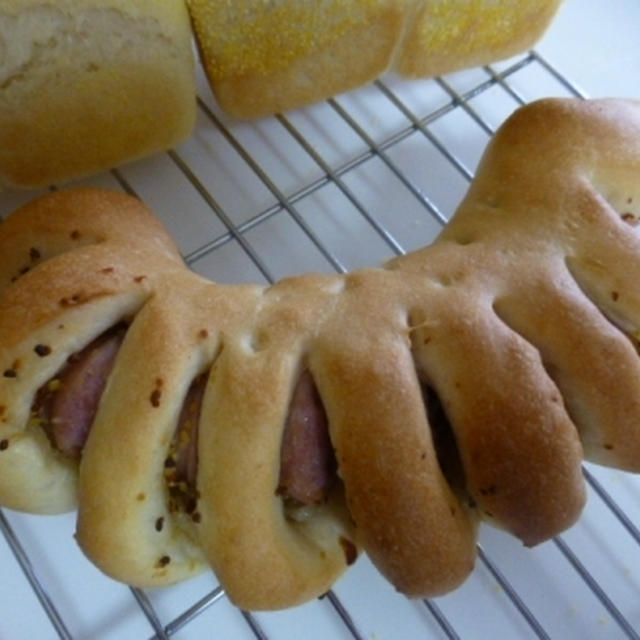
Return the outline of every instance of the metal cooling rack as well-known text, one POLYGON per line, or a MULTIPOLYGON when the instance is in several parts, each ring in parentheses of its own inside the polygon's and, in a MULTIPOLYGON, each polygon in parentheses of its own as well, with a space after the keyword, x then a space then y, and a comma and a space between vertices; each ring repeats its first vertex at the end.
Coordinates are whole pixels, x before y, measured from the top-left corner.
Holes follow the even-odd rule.
MULTIPOLYGON (((188 264, 197 272, 223 282, 240 281, 269 282, 302 271, 342 272, 400 255, 432 241, 463 196, 485 144, 505 117, 518 106, 546 95, 587 96, 535 51, 512 61, 439 79, 409 83, 393 77, 308 109, 250 125, 229 120, 215 107, 201 75, 198 129, 188 141, 168 154, 126 167, 88 181, 91 185, 116 187, 139 196, 155 210, 176 238, 188 264)), ((584 471, 590 494, 583 518, 569 532, 533 550, 524 550, 512 538, 485 526, 481 531, 477 568, 462 589, 439 599, 409 602, 394 592, 363 557, 323 599, 286 612, 252 614, 234 609, 210 573, 173 588, 151 591, 130 589, 106 579, 81 556, 73 540, 73 516, 37 517, 0 510, 0 637, 75 638, 325 638, 367 640, 429 638, 640 638, 640 531, 640 480, 630 475, 585 464, 584 471)), ((1 216, 35 195, 9 193, 2 203, 1 216)))

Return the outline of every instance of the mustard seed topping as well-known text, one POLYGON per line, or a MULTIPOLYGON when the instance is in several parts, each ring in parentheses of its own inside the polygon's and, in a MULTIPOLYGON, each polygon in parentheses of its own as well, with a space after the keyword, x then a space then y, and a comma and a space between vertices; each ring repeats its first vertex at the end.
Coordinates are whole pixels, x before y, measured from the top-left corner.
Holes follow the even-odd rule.
POLYGON ((156 389, 151 393, 150 398, 150 402, 152 406, 156 408, 160 406, 160 401, 162 394, 161 390, 157 389, 156 389))
POLYGON ((39 344, 35 346, 34 351, 37 355, 41 357, 45 357, 51 354, 52 350, 50 346, 41 344, 39 344))

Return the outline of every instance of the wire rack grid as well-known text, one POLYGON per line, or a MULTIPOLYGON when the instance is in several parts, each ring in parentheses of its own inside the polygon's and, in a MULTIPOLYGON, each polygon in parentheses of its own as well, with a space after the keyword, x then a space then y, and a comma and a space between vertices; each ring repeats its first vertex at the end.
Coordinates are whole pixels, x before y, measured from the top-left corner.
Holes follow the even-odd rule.
MULTIPOLYGON (((217 109, 200 69, 199 121, 194 135, 174 151, 91 179, 82 183, 121 189, 140 197, 159 215, 176 239, 188 265, 197 272, 220 282, 273 282, 285 276, 308 271, 341 272, 372 265, 430 243, 455 210, 465 192, 484 147, 500 123, 518 106, 544 95, 588 97, 534 50, 507 62, 431 80, 408 82, 390 76, 352 93, 297 112, 249 124, 232 121, 217 109)), ((324 598, 285 612, 251 613, 234 609, 211 573, 177 586, 156 591, 132 590, 101 575, 79 552, 73 539, 74 514, 46 518, 0 510, 0 638, 81 638, 308 638, 370 640, 428 638, 640 638, 640 531, 640 480, 633 476, 585 464, 584 471, 590 495, 582 520, 560 537, 529 551, 505 534, 485 526, 481 531, 477 567, 467 582, 454 593, 434 600, 410 601, 395 593, 363 556, 324 598)), ((9 192, 0 202, 0 217, 35 195, 9 192)))

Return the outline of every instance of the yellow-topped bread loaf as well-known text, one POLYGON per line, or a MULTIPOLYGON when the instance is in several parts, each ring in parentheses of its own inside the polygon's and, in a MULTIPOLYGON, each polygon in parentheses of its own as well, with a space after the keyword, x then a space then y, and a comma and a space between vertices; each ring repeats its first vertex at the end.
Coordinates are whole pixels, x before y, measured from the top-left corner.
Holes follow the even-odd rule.
POLYGON ((314 2, 294 0, 239 0, 233 3, 216 0, 187 0, 204 65, 214 92, 225 110, 240 117, 254 117, 295 108, 362 85, 389 70, 410 76, 432 76, 509 57, 531 46, 541 35, 560 5, 562 0, 320 0, 314 2))
POLYGON ((531 46, 542 34, 562 0, 252 0, 60 0, 54 3, 43 0, 6 0, 0 4, 0 186, 38 187, 67 182, 170 148, 191 133, 195 120, 196 93, 192 25, 211 86, 222 108, 234 116, 250 118, 291 110, 360 86, 391 70, 406 76, 428 77, 508 57, 531 46))
POLYGON ((115 165, 171 147, 190 133, 195 121, 195 72, 189 16, 183 0, 58 0, 54 3, 41 0, 6 0, 0 4, 0 183, 29 187, 61 182, 111 168, 115 165))
POLYGON ((438 75, 507 58, 531 47, 542 35, 561 4, 560 0, 428 0, 419 1, 420 9, 409 23, 406 37, 398 53, 398 57, 394 67, 400 74, 414 77, 438 75))

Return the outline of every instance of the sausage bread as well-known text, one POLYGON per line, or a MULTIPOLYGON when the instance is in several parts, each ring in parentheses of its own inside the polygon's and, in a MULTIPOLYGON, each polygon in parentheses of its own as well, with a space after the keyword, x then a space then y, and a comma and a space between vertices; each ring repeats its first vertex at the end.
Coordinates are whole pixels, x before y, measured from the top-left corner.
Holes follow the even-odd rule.
POLYGON ((115 192, 85 189, 56 192, 29 203, 0 226, 0 504, 42 514, 78 507, 78 542, 99 568, 119 580, 142 587, 169 584, 211 566, 235 603, 250 610, 288 607, 324 593, 363 549, 396 588, 413 597, 440 594, 460 584, 473 568, 478 521, 488 521, 533 546, 574 524, 584 504, 583 458, 635 472, 640 471, 640 295, 635 284, 640 272, 640 103, 620 100, 585 101, 549 99, 521 108, 506 122, 491 141, 465 200, 435 243, 380 267, 338 276, 302 275, 269 286, 222 286, 186 270, 174 245, 153 215, 137 199, 115 192))

